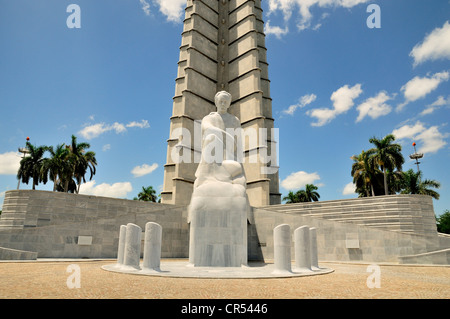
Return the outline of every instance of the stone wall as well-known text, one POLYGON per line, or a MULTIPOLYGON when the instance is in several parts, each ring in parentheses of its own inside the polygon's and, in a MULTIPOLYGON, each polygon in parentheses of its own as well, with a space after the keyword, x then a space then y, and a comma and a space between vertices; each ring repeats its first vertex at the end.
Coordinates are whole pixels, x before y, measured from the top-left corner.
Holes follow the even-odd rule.
POLYGON ((417 195, 403 195, 378 196, 374 197, 324 201, 307 203, 299 203, 283 205, 275 205, 266 207, 267 210, 283 213, 306 216, 340 222, 351 223, 367 227, 427 236, 436 234, 436 221, 433 206, 433 202, 431 196, 417 195))
POLYGON ((178 206, 102 197, 41 191, 20 190, 6 192, 0 223, 0 246, 15 249, 38 252, 38 258, 81 258, 116 257, 120 225, 131 223, 138 224, 144 231, 145 223, 152 221, 160 224, 164 227, 162 253, 162 257, 187 257, 188 245, 188 227, 185 208, 178 206))
POLYGON ((403 256, 399 257, 400 263, 409 264, 433 264, 450 265, 450 248, 426 253, 411 255, 403 256))
MULTIPOLYGON (((340 261, 391 262, 399 262, 398 256, 418 254, 440 249, 438 236, 436 231, 427 236, 386 230, 357 225, 352 223, 338 222, 309 216, 275 212, 265 209, 254 209, 254 223, 250 228, 249 234, 252 245, 249 249, 249 257, 256 260, 262 258, 273 259, 273 228, 281 224, 290 224, 292 236, 296 228, 306 225, 317 228, 317 240, 319 260, 340 261)), ((294 252, 292 247, 292 257, 294 252)))
POLYGON ((25 251, 7 248, 0 247, 0 260, 36 260, 37 258, 37 253, 35 252, 25 251))
MULTIPOLYGON (((0 223, 0 247, 36 253, 38 258, 116 258, 120 226, 129 223, 137 224, 144 230, 145 224, 151 221, 160 224, 163 230, 162 258, 187 258, 189 250, 189 230, 186 207, 172 205, 92 196, 29 190, 6 191, 0 223)), ((311 210, 315 207, 322 207, 322 216, 319 216, 321 210, 317 209, 314 214, 299 211, 299 207, 287 205, 268 206, 263 208, 254 208, 248 224, 248 248, 250 260, 273 260, 273 229, 280 224, 290 224, 292 234, 297 227, 306 225, 317 228, 317 233, 319 260, 336 261, 393 262, 413 260, 412 257, 399 259, 402 256, 412 256, 450 248, 450 238, 439 236, 431 221, 434 217, 431 200, 423 196, 409 196, 379 196, 378 203, 361 199, 334 201, 333 205, 327 202, 311 203, 303 207, 311 210), (414 217, 417 233, 410 231, 410 224, 406 232, 402 231, 401 222, 393 229, 392 224, 387 223, 384 228, 379 225, 368 226, 362 222, 349 221, 352 211, 355 219, 365 212, 374 212, 374 207, 382 208, 393 216, 403 210, 407 216, 408 206, 417 208, 414 217), (336 211, 332 214, 345 216, 345 221, 330 220, 323 216, 332 205, 336 211), (340 211, 335 207, 346 207, 340 211)), ((442 253, 427 255, 419 260, 443 260, 442 253)), ((331 215, 331 208, 327 212, 331 215)))
MULTIPOLYGON (((362 198, 267 206, 262 208, 255 209, 254 214, 255 222, 250 231, 251 236, 256 237, 248 242, 254 243, 250 250, 250 257, 254 259, 265 258, 273 258, 273 239, 271 230, 279 224, 290 224, 292 233, 298 227, 305 225, 317 228, 317 236, 319 251, 319 258, 323 260, 338 260, 347 261, 358 260, 370 262, 400 262, 414 259, 399 259, 400 256, 412 256, 436 251, 450 247, 449 239, 438 236, 432 198, 428 196, 418 195, 393 195, 362 198)), ((431 254, 428 260, 433 260, 440 265, 444 259, 438 254, 431 254)))

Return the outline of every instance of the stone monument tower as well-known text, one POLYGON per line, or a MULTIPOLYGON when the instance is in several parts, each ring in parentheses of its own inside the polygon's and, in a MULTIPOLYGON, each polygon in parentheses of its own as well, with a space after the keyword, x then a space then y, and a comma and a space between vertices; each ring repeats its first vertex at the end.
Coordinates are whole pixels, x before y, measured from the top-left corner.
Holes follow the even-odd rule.
POLYGON ((258 133, 257 139, 246 138, 244 145, 244 166, 247 183, 247 192, 250 204, 256 207, 280 203, 278 169, 274 133, 274 123, 266 54, 263 16, 261 6, 261 0, 187 0, 175 91, 168 143, 162 198, 162 203, 188 205, 191 199, 197 166, 200 158, 201 144, 200 121, 211 112, 215 112, 214 98, 216 93, 223 90, 228 91, 233 98, 229 112, 240 120, 242 129, 258 133))

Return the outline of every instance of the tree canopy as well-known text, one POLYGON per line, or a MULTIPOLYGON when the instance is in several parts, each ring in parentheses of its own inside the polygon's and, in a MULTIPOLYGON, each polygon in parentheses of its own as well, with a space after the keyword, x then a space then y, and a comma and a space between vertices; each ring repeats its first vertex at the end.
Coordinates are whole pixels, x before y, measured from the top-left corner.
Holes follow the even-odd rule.
POLYGON ((369 142, 375 146, 367 151, 363 150, 360 154, 351 156, 352 162, 351 173, 357 194, 361 197, 399 194, 419 194, 432 196, 435 199, 439 199, 439 194, 435 189, 440 188, 440 183, 434 180, 426 179, 422 179, 422 172, 415 172, 411 169, 405 172, 401 169, 405 161, 401 153, 401 145, 394 143, 395 138, 391 133, 383 138, 379 139, 374 137, 369 139, 369 142))
POLYGON ((415 172, 411 169, 403 173, 403 177, 401 181, 401 194, 414 194, 429 195, 435 199, 439 199, 440 197, 439 193, 430 188, 436 188, 436 189, 440 188, 440 183, 434 180, 430 180, 428 179, 422 180, 421 175, 422 177, 422 172, 415 172))
POLYGON ((374 144, 375 148, 373 148, 368 151, 370 155, 369 162, 370 160, 373 167, 378 167, 383 174, 383 185, 385 195, 389 195, 388 178, 388 174, 394 172, 394 170, 401 171, 404 160, 403 156, 401 152, 402 147, 399 144, 393 143, 395 140, 395 135, 389 134, 383 138, 379 139, 375 137, 368 139, 370 143, 374 144))
POLYGON ((45 161, 44 156, 45 152, 49 149, 48 146, 43 145, 41 146, 36 146, 27 141, 26 146, 27 151, 27 155, 20 162, 19 171, 18 169, 17 178, 21 180, 22 183, 28 184, 31 178, 32 182, 32 188, 34 191, 36 187, 40 182, 47 183, 47 176, 42 173, 42 169, 45 161))
POLYGON ((443 233, 450 234, 450 210, 446 209, 442 215, 436 218, 437 220, 437 231, 443 233))
POLYGON ((318 187, 312 184, 307 184, 304 189, 300 189, 295 193, 292 191, 289 192, 288 195, 283 198, 283 201, 286 201, 286 204, 293 203, 306 202, 319 201, 320 196, 318 192, 317 193, 318 187))
POLYGON ((58 144, 55 149, 53 146, 41 146, 37 147, 29 142, 26 143, 26 147, 27 153, 21 161, 17 175, 21 182, 27 184, 32 180, 32 190, 40 183, 46 184, 50 179, 54 184, 53 191, 55 191, 79 193, 81 184, 86 181, 85 176, 89 169, 90 175, 90 181, 95 174, 97 162, 94 151, 88 151, 90 144, 86 143, 78 143, 76 136, 72 135, 70 144, 58 144), (44 157, 46 152, 50 153, 50 157, 44 157))
POLYGON ((157 197, 156 192, 151 185, 147 187, 142 187, 142 188, 141 192, 139 192, 137 197, 134 198, 134 200, 144 201, 157 202, 157 197))

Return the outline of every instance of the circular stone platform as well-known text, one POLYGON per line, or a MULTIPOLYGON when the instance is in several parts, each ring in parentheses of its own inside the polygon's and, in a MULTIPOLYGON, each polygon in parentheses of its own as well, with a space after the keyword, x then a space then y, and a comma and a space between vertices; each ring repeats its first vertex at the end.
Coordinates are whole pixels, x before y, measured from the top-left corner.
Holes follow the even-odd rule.
POLYGON ((274 264, 269 264, 258 262, 250 262, 248 266, 236 267, 195 267, 187 262, 177 262, 161 262, 160 271, 143 268, 141 263, 141 269, 136 269, 126 266, 118 264, 114 264, 102 266, 102 269, 107 271, 137 275, 186 278, 227 278, 231 279, 258 278, 284 278, 291 277, 310 276, 326 274, 333 272, 335 270, 328 268, 321 268, 310 271, 306 270, 296 270, 294 266, 291 272, 277 272, 274 264))

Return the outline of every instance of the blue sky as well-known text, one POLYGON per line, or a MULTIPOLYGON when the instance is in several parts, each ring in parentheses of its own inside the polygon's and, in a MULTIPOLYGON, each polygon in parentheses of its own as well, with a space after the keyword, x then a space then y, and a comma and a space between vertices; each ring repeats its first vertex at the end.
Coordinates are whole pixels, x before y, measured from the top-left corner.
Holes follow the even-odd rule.
MULTIPOLYGON (((450 127, 450 0, 310 0, 263 0, 273 113, 280 136, 279 152, 281 192, 286 195, 289 190, 296 190, 308 183, 318 184, 321 201, 357 197, 351 190, 351 156, 372 147, 368 139, 394 133, 402 146, 405 159, 404 170, 416 167, 408 155, 414 152, 412 141, 425 155, 420 166, 425 178, 439 180, 441 199, 434 202, 436 215, 450 208, 450 127), (376 11, 367 10, 370 4, 378 4, 381 28, 368 28, 367 19, 376 11)), ((151 185, 160 192, 162 187, 168 135, 181 37, 184 0, 69 0, 0 0, 0 205, 5 191, 17 188, 16 172, 20 158, 17 150, 29 135, 34 145, 55 145, 69 142, 72 134, 89 143, 97 155, 98 168, 93 180, 82 187, 82 193, 131 199, 145 186, 151 185), (67 6, 77 4, 81 10, 80 28, 69 28, 67 6)), ((51 182, 46 185, 39 185, 37 189, 52 190, 51 182)), ((19 186, 25 189, 31 188, 31 184, 19 186)))

